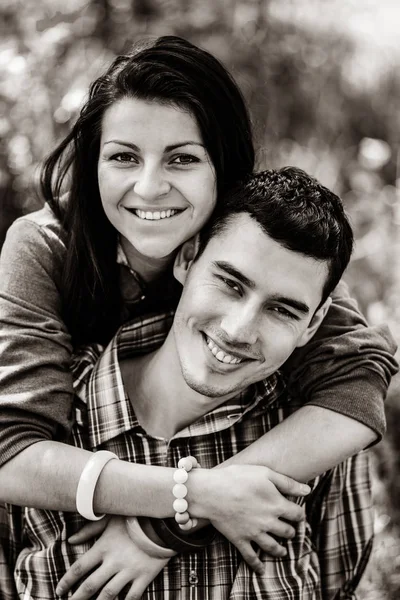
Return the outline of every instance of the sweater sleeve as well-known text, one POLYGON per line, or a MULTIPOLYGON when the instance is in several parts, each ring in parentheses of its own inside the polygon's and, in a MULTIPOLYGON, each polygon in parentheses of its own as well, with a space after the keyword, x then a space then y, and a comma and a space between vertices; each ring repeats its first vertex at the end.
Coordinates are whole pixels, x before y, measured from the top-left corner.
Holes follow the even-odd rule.
POLYGON ((386 427, 384 402, 391 377, 399 370, 394 356, 396 344, 387 326, 383 325, 370 327, 358 309, 356 301, 349 296, 347 285, 342 281, 332 295, 333 302, 320 328, 307 345, 296 350, 284 367, 292 394, 302 395, 308 404, 315 405, 338 412, 361 422, 376 432, 378 441, 382 438, 386 427))
POLYGON ((38 220, 23 217, 15 222, 8 231, 0 259, 0 466, 25 448, 38 441, 57 437, 61 441, 69 433, 73 393, 70 366, 72 349, 70 337, 61 316, 61 299, 59 283, 65 248, 58 231, 53 227, 46 227, 38 220))

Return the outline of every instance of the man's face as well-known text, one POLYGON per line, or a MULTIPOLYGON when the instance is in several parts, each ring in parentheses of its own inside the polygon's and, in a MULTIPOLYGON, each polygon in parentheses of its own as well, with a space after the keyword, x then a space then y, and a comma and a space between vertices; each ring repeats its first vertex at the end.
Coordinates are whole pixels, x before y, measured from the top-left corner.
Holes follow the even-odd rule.
POLYGON ((268 236, 248 214, 242 213, 233 218, 224 231, 211 239, 202 254, 188 270, 181 299, 175 316, 173 328, 176 347, 184 380, 194 391, 209 397, 230 397, 274 373, 287 359, 296 347, 303 345, 310 339, 326 312, 329 302, 315 312, 320 302, 328 271, 327 264, 287 249, 268 236))

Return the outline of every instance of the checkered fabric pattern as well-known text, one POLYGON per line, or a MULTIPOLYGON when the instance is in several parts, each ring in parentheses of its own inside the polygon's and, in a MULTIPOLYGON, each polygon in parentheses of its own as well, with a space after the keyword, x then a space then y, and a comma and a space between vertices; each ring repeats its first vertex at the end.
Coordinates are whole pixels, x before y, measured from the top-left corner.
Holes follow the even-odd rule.
MULTIPOLYGON (((305 502, 307 518, 298 525, 296 538, 287 542, 288 555, 279 560, 260 553, 266 570, 262 576, 256 575, 244 562, 235 547, 219 534, 210 546, 198 553, 174 556, 142 596, 146 600, 320 600, 348 600, 356 598, 355 591, 371 550, 372 532, 371 490, 367 454, 361 453, 312 482, 312 492, 305 502)), ((119 362, 132 355, 153 350, 162 344, 172 322, 172 314, 164 314, 137 320, 123 327, 101 355, 102 348, 98 346, 86 347, 75 359, 74 368, 76 379, 75 423, 71 443, 90 450, 106 449, 115 453, 123 460, 154 465, 175 466, 180 458, 189 454, 196 456, 203 468, 211 468, 248 446, 296 410, 301 405, 289 397, 279 373, 209 413, 168 440, 152 437, 141 428, 123 386, 119 362)), ((74 561, 88 549, 89 545, 71 546, 65 541, 85 523, 78 514, 25 509, 24 547, 18 557, 14 574, 20 600, 54 600, 56 583, 74 561)))

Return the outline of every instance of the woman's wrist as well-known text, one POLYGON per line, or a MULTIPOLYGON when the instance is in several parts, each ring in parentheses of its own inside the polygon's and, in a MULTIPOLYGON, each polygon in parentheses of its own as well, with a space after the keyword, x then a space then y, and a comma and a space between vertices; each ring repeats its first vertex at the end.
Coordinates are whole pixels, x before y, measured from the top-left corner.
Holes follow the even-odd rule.
POLYGON ((215 477, 215 473, 210 469, 196 469, 191 472, 191 476, 186 485, 188 490, 187 498, 190 508, 190 514, 198 520, 198 525, 192 530, 197 530, 207 525, 214 516, 214 507, 218 500, 215 491, 218 485, 218 477, 215 477))

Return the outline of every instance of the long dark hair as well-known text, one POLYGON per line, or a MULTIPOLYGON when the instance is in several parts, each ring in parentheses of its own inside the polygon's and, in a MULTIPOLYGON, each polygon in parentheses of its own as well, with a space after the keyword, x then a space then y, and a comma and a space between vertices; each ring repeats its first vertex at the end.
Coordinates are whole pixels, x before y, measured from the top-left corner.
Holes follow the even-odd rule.
POLYGON ((116 256, 118 234, 105 215, 100 198, 97 175, 97 164, 99 156, 102 118, 108 107, 121 98, 127 97, 166 102, 187 108, 196 119, 205 145, 215 168, 218 195, 254 169, 254 150, 249 115, 241 93, 231 76, 219 61, 207 52, 179 37, 167 36, 136 44, 128 54, 118 56, 104 74, 92 83, 89 90, 89 96, 72 130, 46 160, 42 170, 41 187, 44 198, 62 223, 66 233, 67 247, 62 286, 64 317, 75 344, 108 340, 115 332, 119 324, 121 303, 116 256), (67 200, 63 202, 62 190, 70 179, 67 200))

